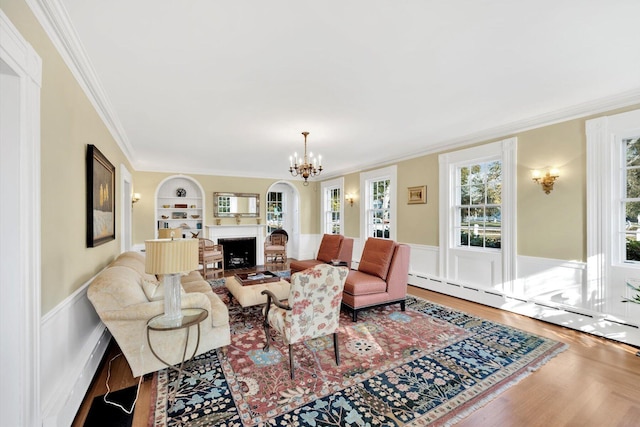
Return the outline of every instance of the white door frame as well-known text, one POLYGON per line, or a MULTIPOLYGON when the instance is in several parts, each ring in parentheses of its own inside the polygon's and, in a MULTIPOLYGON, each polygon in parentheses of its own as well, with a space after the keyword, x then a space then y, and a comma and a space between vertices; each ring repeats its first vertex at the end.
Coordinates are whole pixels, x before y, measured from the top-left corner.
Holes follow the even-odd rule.
POLYGON ((121 212, 120 240, 121 242, 121 252, 125 252, 131 250, 132 242, 132 213, 133 205, 132 201, 133 189, 133 182, 132 175, 125 165, 121 164, 119 169, 121 194, 120 200, 121 212))
POLYGON ((3 425, 41 426, 40 347, 41 307, 41 239, 40 138, 40 98, 42 63, 40 58, 32 47, 21 35, 5 14, 0 9, 0 84, 3 89, 0 105, 0 113, 5 118, 0 124, 0 192, 3 202, 0 206, 0 285, 2 297, 0 301, 0 348, 0 377, 4 380, 0 389, 0 411, 3 425))

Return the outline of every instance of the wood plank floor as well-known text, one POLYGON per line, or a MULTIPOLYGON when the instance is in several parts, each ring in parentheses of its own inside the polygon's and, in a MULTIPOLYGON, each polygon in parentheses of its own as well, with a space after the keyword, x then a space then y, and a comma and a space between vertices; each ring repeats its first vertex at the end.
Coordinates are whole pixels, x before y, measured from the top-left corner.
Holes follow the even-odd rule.
MULTIPOLYGON (((523 316, 410 286, 409 293, 431 301, 493 321, 514 327, 569 344, 569 349, 552 359, 540 369, 499 395, 492 401, 461 420, 457 425, 465 427, 478 426, 578 426, 582 427, 599 426, 640 426, 640 359, 637 348, 543 322, 523 316)), ((103 395, 106 391, 106 381, 108 361, 119 353, 117 346, 112 342, 72 426, 83 426, 93 397, 103 395)), ((121 356, 112 362, 109 384, 113 391, 137 384, 138 379, 133 378, 125 358, 121 356)), ((142 383, 134 415, 133 427, 146 427, 150 413, 152 380, 148 377, 142 383)))

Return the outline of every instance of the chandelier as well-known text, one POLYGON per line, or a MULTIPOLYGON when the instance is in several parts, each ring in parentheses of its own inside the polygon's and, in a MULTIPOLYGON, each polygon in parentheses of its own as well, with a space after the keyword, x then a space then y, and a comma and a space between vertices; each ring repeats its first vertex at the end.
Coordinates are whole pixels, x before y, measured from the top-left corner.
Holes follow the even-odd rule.
POLYGON ((314 158, 311 151, 307 157, 307 137, 310 132, 302 132, 304 139, 304 156, 301 158, 298 157, 297 152, 292 156, 289 157, 290 165, 289 170, 292 176, 301 176, 304 180, 303 185, 308 186, 308 178, 319 175, 323 170, 321 162, 322 157, 314 158))

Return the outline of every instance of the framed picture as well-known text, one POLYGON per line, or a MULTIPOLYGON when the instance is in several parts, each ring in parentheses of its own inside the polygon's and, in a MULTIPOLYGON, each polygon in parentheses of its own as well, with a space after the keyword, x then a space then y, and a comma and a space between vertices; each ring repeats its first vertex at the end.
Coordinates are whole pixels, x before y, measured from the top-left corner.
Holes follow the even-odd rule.
POLYGON ((93 145, 87 145, 86 164, 86 179, 87 183, 86 192, 87 200, 86 227, 87 247, 95 247, 115 239, 115 168, 99 150, 93 145))
POLYGON ((425 185, 420 186, 408 187, 408 204, 425 204, 426 200, 427 186, 425 185))

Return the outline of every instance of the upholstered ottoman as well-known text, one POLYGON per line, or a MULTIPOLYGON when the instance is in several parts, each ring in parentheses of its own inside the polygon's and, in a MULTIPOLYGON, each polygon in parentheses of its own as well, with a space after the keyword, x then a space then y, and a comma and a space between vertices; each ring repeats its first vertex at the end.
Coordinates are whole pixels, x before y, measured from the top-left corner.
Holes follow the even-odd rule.
POLYGON ((283 300, 288 299, 290 288, 290 283, 284 280, 260 284, 242 286, 235 277, 227 277, 225 280, 225 285, 228 290, 243 308, 267 303, 267 296, 260 293, 264 290, 268 290, 275 294, 278 299, 283 300))

